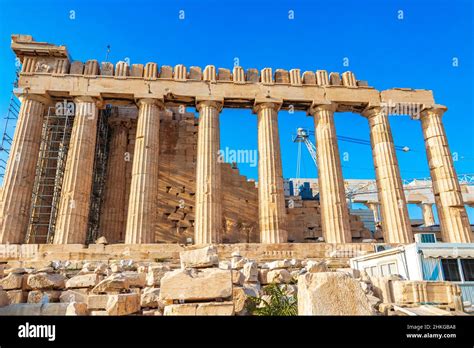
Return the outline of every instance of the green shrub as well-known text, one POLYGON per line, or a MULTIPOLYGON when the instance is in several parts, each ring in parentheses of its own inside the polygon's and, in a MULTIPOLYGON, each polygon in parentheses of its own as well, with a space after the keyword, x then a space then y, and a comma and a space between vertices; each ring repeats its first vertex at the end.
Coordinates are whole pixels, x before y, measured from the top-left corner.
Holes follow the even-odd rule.
POLYGON ((269 296, 268 300, 258 297, 249 296, 249 301, 247 307, 248 312, 253 315, 264 316, 294 316, 298 315, 297 304, 297 298, 293 295, 287 295, 287 284, 281 287, 276 284, 269 284, 263 288, 263 294, 269 296))

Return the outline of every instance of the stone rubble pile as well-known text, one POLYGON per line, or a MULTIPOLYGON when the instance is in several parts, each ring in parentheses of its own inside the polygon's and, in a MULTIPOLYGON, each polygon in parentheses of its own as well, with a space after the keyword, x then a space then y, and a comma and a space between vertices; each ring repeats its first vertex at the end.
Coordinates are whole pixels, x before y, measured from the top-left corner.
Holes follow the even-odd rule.
POLYGON ((0 265, 0 315, 92 315, 96 316, 119 315, 250 315, 248 307, 253 297, 266 299, 263 290, 267 284, 276 284, 285 289, 287 296, 295 296, 298 300, 298 314, 303 315, 373 315, 383 313, 386 307, 379 307, 383 301, 383 294, 379 287, 374 286, 367 274, 350 269, 329 269, 327 260, 289 259, 259 262, 245 258, 238 251, 234 251, 229 260, 219 260, 216 247, 211 245, 203 248, 187 250, 180 253, 180 263, 124 260, 103 261, 54 261, 37 268, 13 267, 7 264, 0 265))

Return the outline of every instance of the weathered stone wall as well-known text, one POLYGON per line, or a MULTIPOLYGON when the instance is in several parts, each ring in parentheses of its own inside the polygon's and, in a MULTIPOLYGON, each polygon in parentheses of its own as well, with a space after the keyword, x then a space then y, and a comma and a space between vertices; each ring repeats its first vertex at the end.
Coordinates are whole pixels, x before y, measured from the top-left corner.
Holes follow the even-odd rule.
MULTIPOLYGON (((297 196, 292 196, 287 198, 287 223, 288 237, 290 241, 299 242, 314 241, 323 236, 321 223, 320 206, 319 201, 313 200, 301 200, 301 197, 297 196)), ((349 214, 349 223, 353 242, 360 242, 364 239, 370 239, 372 238, 369 230, 364 225, 358 216, 349 214)))

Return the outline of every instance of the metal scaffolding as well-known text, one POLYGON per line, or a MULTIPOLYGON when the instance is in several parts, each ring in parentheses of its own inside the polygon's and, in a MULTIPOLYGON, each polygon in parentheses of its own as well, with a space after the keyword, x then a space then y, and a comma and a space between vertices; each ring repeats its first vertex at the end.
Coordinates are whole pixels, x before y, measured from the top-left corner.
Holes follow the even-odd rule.
POLYGON ((93 173, 93 180, 90 204, 89 223, 86 243, 94 243, 99 236, 100 212, 103 199, 103 195, 105 188, 109 142, 109 130, 108 119, 112 111, 111 105, 107 105, 106 109, 100 110, 99 115, 96 146, 93 173))
POLYGON ((55 107, 49 107, 43 123, 42 136, 37 164, 30 211, 30 218, 25 243, 51 243, 54 235, 55 226, 66 162, 74 115, 73 110, 62 110, 58 113, 55 107))
POLYGON ((5 172, 10 149, 13 139, 14 130, 20 109, 20 102, 13 93, 10 99, 8 110, 4 118, 4 124, 2 136, 0 146, 0 178, 3 179, 5 172))

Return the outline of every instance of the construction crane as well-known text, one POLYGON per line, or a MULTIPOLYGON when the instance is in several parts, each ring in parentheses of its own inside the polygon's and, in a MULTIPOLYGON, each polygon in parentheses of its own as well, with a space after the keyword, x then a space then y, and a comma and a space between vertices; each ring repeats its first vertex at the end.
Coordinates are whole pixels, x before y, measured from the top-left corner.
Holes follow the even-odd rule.
MULTIPOLYGON (((296 177, 299 178, 300 176, 301 162, 301 153, 302 143, 305 144, 316 166, 317 166, 317 156, 316 147, 313 143, 309 138, 310 134, 314 136, 314 132, 303 128, 297 128, 296 136, 292 139, 294 143, 298 143, 297 165, 296 168, 296 177)), ((369 140, 355 138, 344 136, 337 136, 338 140, 362 145, 366 145, 370 146, 371 144, 369 140)), ((395 145, 395 150, 399 151, 408 152, 412 150, 407 146, 403 146, 395 145)))
POLYGON ((298 128, 296 136, 293 138, 293 142, 298 143, 298 151, 297 160, 296 177, 299 178, 300 176, 301 154, 302 143, 304 143, 306 146, 312 158, 315 165, 316 167, 317 165, 317 159, 316 148, 314 144, 310 141, 308 131, 302 128, 298 128))

